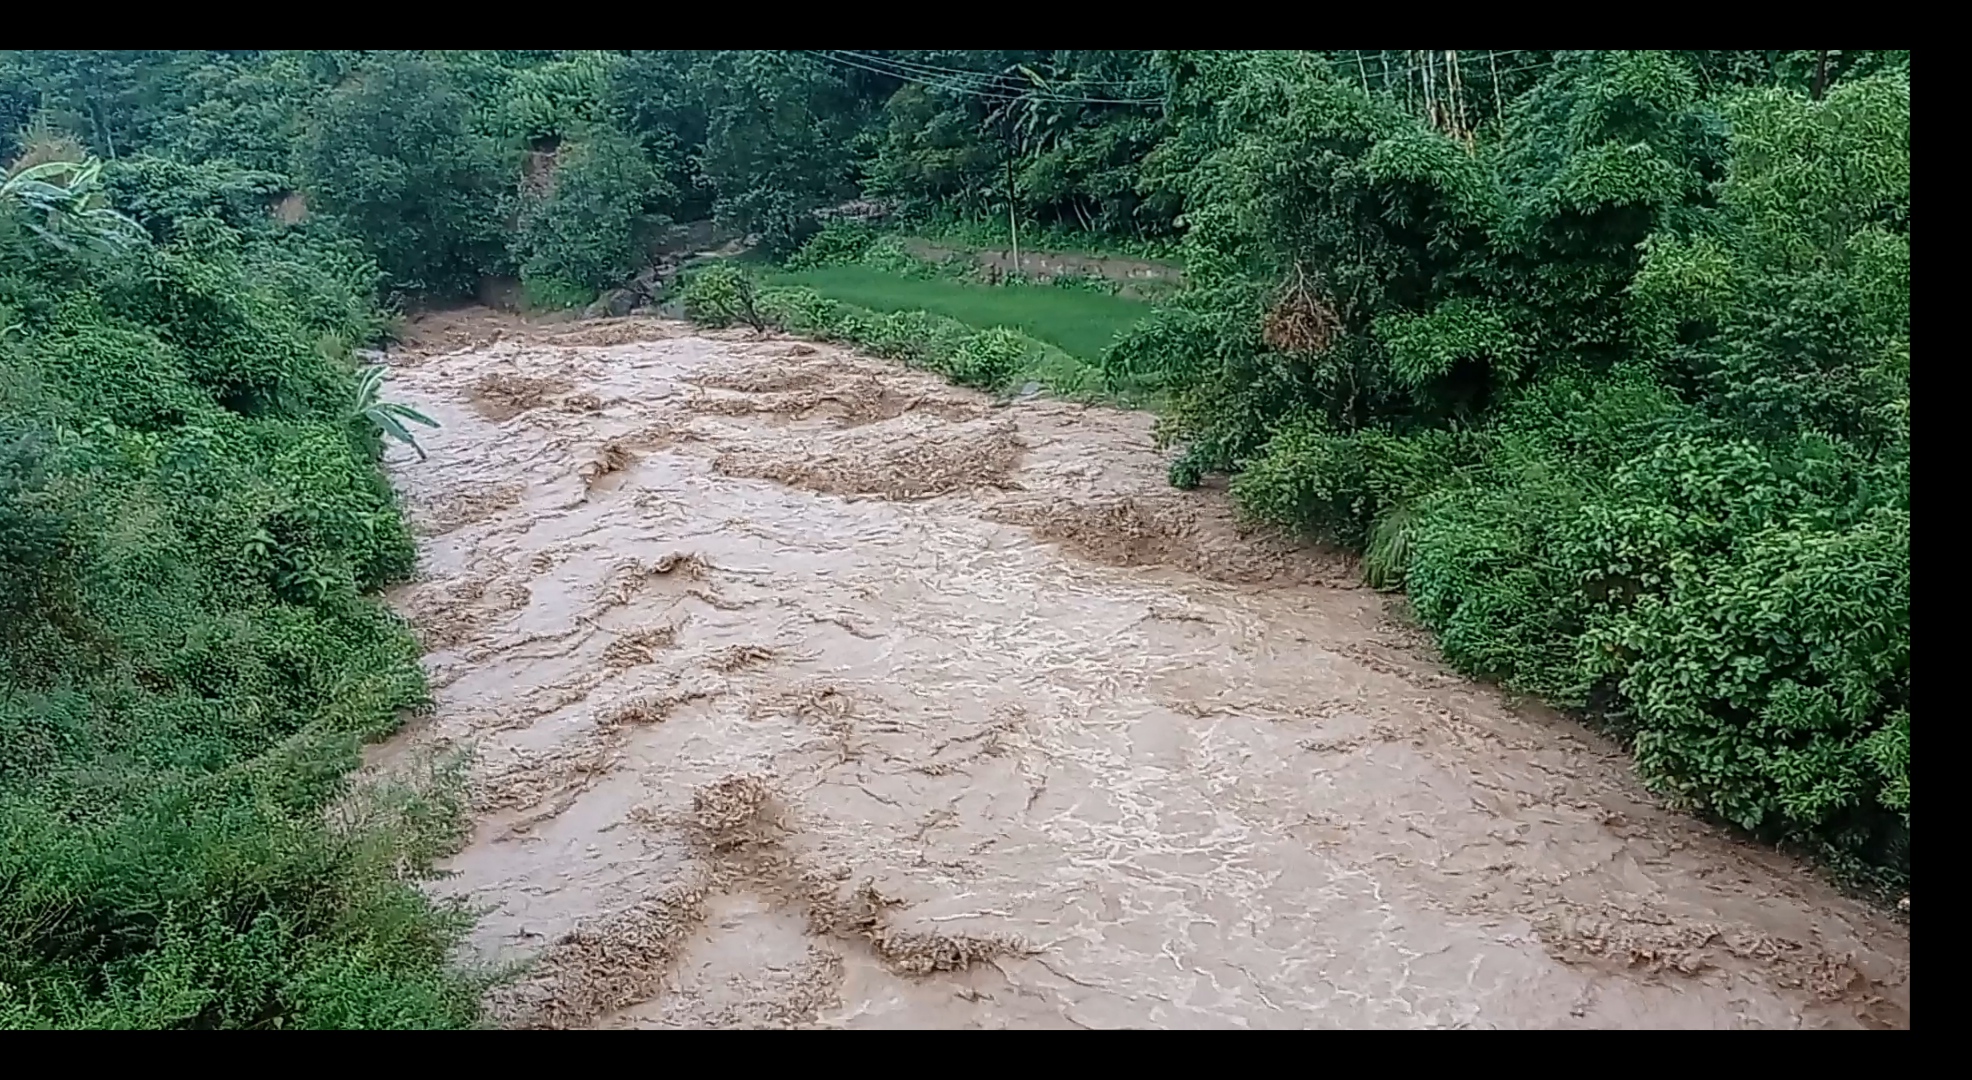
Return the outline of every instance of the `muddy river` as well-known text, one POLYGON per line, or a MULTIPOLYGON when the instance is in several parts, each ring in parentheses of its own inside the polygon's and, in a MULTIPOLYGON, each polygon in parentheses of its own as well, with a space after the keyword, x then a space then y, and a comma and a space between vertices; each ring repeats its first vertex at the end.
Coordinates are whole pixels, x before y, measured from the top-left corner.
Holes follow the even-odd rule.
POLYGON ((1220 494, 1170 490, 1147 415, 1031 399, 1007 405, 841 349, 639 319, 540 327, 481 310, 425 318, 391 359, 389 393, 443 422, 391 463, 422 537, 421 576, 393 598, 422 634, 439 708, 375 756, 378 770, 443 751, 469 751, 474 832, 435 889, 469 896, 487 912, 471 944, 481 962, 529 964, 491 1000, 496 1019, 514 1027, 1908 1027, 1908 929, 1838 894, 1786 858, 1739 844, 1652 801, 1614 748, 1573 724, 1451 674, 1342 559, 1239 533, 1220 494))

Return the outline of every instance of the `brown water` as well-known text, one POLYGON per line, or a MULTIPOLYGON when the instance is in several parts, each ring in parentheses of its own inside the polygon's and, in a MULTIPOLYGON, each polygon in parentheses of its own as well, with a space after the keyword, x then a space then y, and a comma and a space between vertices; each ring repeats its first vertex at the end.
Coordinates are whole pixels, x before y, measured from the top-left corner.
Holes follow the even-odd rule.
POLYGON ((1449 674, 1339 559, 1238 535, 1220 495, 1171 491, 1145 415, 1033 400, 995 409, 984 397, 839 350, 637 319, 545 328, 478 311, 427 319, 393 363, 389 393, 440 418, 423 464, 401 454, 393 466, 423 534, 423 577, 397 597, 426 639, 439 711, 376 758, 380 769, 420 748, 471 747, 476 831, 443 882, 489 908, 473 943, 484 959, 537 961, 492 1002, 503 1023, 538 1026, 1103 1027, 1908 1027, 1908 932, 1780 857, 1739 845, 1650 801, 1615 750, 1577 727, 1449 674))

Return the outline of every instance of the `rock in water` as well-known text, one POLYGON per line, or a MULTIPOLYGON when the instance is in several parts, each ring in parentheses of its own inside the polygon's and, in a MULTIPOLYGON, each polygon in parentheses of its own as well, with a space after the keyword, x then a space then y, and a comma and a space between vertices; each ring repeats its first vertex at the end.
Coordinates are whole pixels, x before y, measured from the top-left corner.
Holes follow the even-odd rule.
POLYGON ((637 294, 629 289, 614 289, 605 293, 585 310, 585 316, 590 318, 619 317, 627 316, 635 307, 638 299, 637 294))

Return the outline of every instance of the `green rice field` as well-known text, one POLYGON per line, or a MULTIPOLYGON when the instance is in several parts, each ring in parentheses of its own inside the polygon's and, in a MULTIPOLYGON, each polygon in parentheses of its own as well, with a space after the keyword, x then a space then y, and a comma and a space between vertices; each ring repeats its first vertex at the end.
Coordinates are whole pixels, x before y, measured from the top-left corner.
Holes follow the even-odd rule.
POLYGON ((881 312, 924 310, 982 328, 1001 326, 1017 329, 1093 365, 1116 335, 1150 313, 1150 307, 1141 301, 1098 292, 1044 285, 981 285, 947 279, 914 279, 861 265, 768 274, 770 283, 808 286, 835 300, 881 312))

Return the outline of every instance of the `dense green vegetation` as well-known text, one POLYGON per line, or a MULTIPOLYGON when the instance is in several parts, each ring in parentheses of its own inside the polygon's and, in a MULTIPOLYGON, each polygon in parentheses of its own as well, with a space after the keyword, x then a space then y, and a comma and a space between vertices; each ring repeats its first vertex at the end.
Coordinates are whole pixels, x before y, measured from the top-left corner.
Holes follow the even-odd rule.
POLYGON ((1365 545, 1372 578, 1403 586, 1461 667, 1596 713, 1630 736, 1640 768, 1660 791, 1766 837, 1813 841, 1837 857, 1908 872, 1909 794, 1909 84, 1907 66, 1831 84, 1820 102, 1784 86, 1758 85, 1707 96, 1700 74, 1670 54, 1598 54, 1560 65, 1515 99, 1471 147, 1304 56, 1246 60, 1193 129, 1199 155, 1185 189, 1191 293, 1109 355, 1114 370, 1162 377, 1176 398, 1165 433, 1188 447, 1172 474, 1183 485, 1209 470, 1235 471, 1234 495, 1253 516, 1365 545))
POLYGON ((453 1027, 474 1018, 474 988, 442 966, 463 920, 430 906, 400 868, 423 866, 450 826, 443 789, 436 803, 351 796, 344 781, 361 741, 387 732, 426 696, 413 641, 366 593, 410 571, 414 553, 391 492, 375 468, 382 430, 364 416, 392 403, 361 399, 349 344, 376 335, 375 267, 356 244, 329 234, 276 228, 243 174, 187 174, 163 161, 118 171, 108 189, 142 224, 104 207, 98 168, 56 160, 12 173, 0 217, 0 580, 0 1026, 453 1027))
POLYGON ((412 887, 448 828, 446 794, 354 797, 344 779, 357 747, 425 697, 410 639, 370 596, 411 569, 412 547, 377 460, 385 439, 410 435, 351 352, 383 334, 392 302, 465 295, 487 276, 516 275, 536 301, 581 304, 639 271, 666 224, 712 218, 787 263, 756 281, 731 264, 694 274, 682 297, 697 318, 777 324, 847 341, 992 389, 1037 377, 1060 392, 1157 399, 1181 487, 1223 471, 1246 514, 1360 547, 1372 583, 1403 588, 1459 666, 1595 715, 1627 738, 1652 785, 1693 808, 1896 882, 1909 871, 1909 57, 1907 51, 1515 52, 1496 53, 1115 51, 679 52, 0 51, 0 832, 0 1026, 454 1026, 474 1021, 474 986, 443 966, 461 922, 412 887), (1186 289, 1154 310, 1095 289, 959 280, 821 215, 857 199, 921 234, 972 244, 1022 243, 1183 258, 1186 289))

